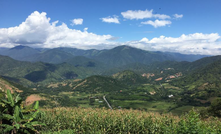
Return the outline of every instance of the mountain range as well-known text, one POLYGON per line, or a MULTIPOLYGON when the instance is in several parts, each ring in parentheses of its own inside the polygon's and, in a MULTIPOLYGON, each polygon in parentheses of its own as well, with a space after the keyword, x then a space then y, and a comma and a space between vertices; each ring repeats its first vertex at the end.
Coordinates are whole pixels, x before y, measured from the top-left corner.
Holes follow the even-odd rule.
MULTIPOLYGON (((39 49, 33 48, 26 46, 18 46, 8 49, 1 49, 0 54, 6 56, 0 56, 0 75, 16 78, 19 81, 28 85, 33 85, 30 83, 43 82, 50 82, 68 79, 79 78, 85 78, 89 76, 96 75, 111 75, 124 70, 132 70, 139 74, 144 73, 151 70, 156 70, 156 66, 159 62, 159 64, 166 64, 163 62, 172 62, 172 64, 177 64, 178 60, 179 61, 185 60, 192 61, 206 56, 204 55, 186 55, 175 53, 152 52, 139 49, 127 46, 119 46, 109 50, 97 50, 93 49, 89 50, 84 50, 73 48, 65 48, 43 49, 39 49)), ((161 66, 166 66, 164 65, 158 65, 161 66)))
POLYGON ((133 63, 137 63, 150 64, 157 61, 159 62, 166 61, 190 61, 190 62, 207 56, 203 55, 186 55, 177 53, 157 52, 147 51, 135 48, 128 46, 119 46, 109 50, 97 50, 93 49, 89 50, 84 50, 73 48, 63 48, 45 49, 47 50, 41 49, 37 49, 26 46, 16 46, 16 47, 9 49, 4 49, 4 51, 0 51, 0 55, 5 55, 17 60, 24 61, 37 62, 39 61, 49 63, 57 64, 65 62, 77 56, 83 56, 103 63, 109 66, 110 67, 117 67, 133 63))
POLYGON ((176 96, 174 99, 179 105, 195 105, 200 106, 208 103, 215 97, 221 97, 220 85, 221 75, 221 56, 189 55, 185 55, 176 53, 152 52, 139 49, 127 46, 121 46, 108 50, 82 50, 74 48, 39 49, 23 46, 19 46, 9 49, 0 49, 0 64, 0 83, 2 88, 13 87, 14 92, 22 87, 23 94, 40 93, 48 93, 59 96, 60 92, 65 91, 72 92, 73 90, 77 93, 101 94, 108 93, 110 98, 118 100, 127 100, 129 95, 135 99, 142 100, 168 100, 168 95, 172 94, 176 96), (28 88, 39 89, 34 91, 28 88), (53 88, 53 84, 58 85, 53 88))

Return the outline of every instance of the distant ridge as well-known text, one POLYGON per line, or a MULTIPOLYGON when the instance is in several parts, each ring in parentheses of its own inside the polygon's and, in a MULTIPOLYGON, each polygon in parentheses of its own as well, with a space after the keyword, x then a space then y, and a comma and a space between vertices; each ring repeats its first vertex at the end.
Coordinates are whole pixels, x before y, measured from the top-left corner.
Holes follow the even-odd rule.
POLYGON ((29 48, 31 48, 31 47, 20 45, 18 46, 16 46, 10 49, 11 50, 18 49, 16 50, 23 49, 26 47, 29 48))
POLYGON ((97 61, 105 64, 109 66, 110 67, 119 67, 124 65, 136 63, 140 63, 148 65, 154 62, 173 61, 192 61, 197 60, 201 58, 206 57, 205 55, 188 55, 176 53, 160 52, 147 51, 129 46, 125 45, 114 47, 116 48, 101 50, 92 49, 88 50, 84 50, 75 48, 68 48, 62 47, 50 49, 42 49, 32 48, 28 46, 27 46, 20 45, 10 49, 4 49, 4 51, 0 51, 0 55, 5 55, 17 60, 25 61, 36 62, 40 61, 48 63, 54 63, 56 64, 66 62, 67 60, 77 56, 83 56, 97 61))

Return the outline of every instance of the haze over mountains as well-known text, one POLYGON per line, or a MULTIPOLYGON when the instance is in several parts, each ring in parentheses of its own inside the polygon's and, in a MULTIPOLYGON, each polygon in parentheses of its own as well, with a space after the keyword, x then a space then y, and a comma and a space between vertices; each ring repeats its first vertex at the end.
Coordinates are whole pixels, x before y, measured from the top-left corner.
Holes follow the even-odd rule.
POLYGON ((47 50, 41 49, 37 49, 26 46, 17 46, 13 48, 1 50, 0 53, 2 55, 8 56, 12 58, 17 60, 35 62, 40 61, 48 63, 52 63, 56 64, 64 62, 73 58, 76 56, 83 56, 87 58, 93 59, 98 61, 115 67, 124 65, 132 63, 137 63, 150 64, 154 62, 168 61, 194 61, 207 56, 203 55, 188 55, 176 53, 158 52, 147 51, 127 46, 123 45, 124 46, 119 46, 112 49, 106 50, 97 50, 93 49, 89 50, 85 50, 73 48, 63 48, 45 49, 47 50))

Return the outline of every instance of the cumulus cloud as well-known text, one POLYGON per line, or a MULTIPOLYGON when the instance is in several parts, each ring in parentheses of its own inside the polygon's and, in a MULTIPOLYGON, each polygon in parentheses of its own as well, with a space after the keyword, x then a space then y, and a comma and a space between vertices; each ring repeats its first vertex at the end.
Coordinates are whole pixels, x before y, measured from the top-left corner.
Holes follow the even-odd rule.
MULTIPOLYGON (((47 17, 45 12, 40 13, 36 11, 29 15, 27 19, 18 26, 7 28, 1 28, 0 31, 0 47, 11 47, 16 46, 21 44, 36 47, 45 47, 49 48, 60 47, 73 47, 85 49, 90 48, 92 45, 95 49, 97 45, 99 49, 100 47, 101 49, 100 45, 105 44, 110 45, 108 46, 114 45, 114 42, 110 42, 109 39, 114 38, 110 35, 99 35, 92 33, 88 32, 86 27, 83 31, 68 28, 66 24, 62 22, 62 24, 57 26, 58 21, 57 21, 50 23, 50 18, 47 17)), ((81 20, 80 22, 75 22, 76 24, 80 24, 81 20)))
POLYGON ((149 10, 145 9, 147 10, 142 11, 144 10, 129 10, 125 12, 121 12, 121 15, 126 19, 131 19, 129 20, 136 19, 138 20, 139 19, 154 18, 165 19, 170 19, 170 16, 163 14, 153 14, 153 10, 149 10))
POLYGON ((187 35, 184 34, 179 37, 175 38, 173 37, 169 37, 161 36, 157 38, 147 39, 149 38, 142 38, 141 40, 137 41, 130 41, 125 44, 130 44, 130 46, 131 46, 147 50, 152 51, 159 51, 176 52, 186 54, 197 54, 216 55, 220 55, 221 51, 221 42, 217 41, 221 38, 220 37, 218 33, 205 34, 201 33, 196 33, 187 35))
POLYGON ((154 26, 155 28, 165 26, 170 24, 173 22, 166 20, 157 20, 153 21, 149 20, 150 21, 142 22, 140 23, 143 24, 148 24, 154 26))
POLYGON ((183 17, 183 14, 175 14, 173 15, 175 19, 178 19, 183 17))
POLYGON ((115 16, 113 17, 107 16, 109 17, 101 18, 102 22, 112 23, 116 23, 119 24, 120 23, 118 17, 119 16, 115 16))
MULTIPOLYGON (((83 49, 107 49, 115 47, 119 45, 128 45, 139 48, 151 51, 160 51, 177 52, 187 54, 198 54, 217 55, 221 55, 221 44, 220 40, 221 38, 218 33, 214 33, 206 34, 202 33, 184 34, 178 37, 170 37, 162 36, 150 39, 146 38, 142 38, 142 39, 138 41, 118 42, 115 41, 119 38, 114 36, 108 35, 99 35, 88 31, 87 27, 82 30, 71 29, 64 23, 58 25, 58 21, 50 22, 50 19, 45 12, 40 13, 36 11, 29 15, 26 20, 19 25, 14 27, 6 28, 0 28, 0 47, 13 47, 19 45, 27 45, 33 47, 53 48, 58 47, 73 47, 83 49)), ((157 24, 153 23, 157 26, 161 24, 157 24)))
POLYGON ((72 24, 71 22, 72 27, 74 25, 82 25, 83 23, 83 19, 82 18, 79 18, 71 20, 72 24))

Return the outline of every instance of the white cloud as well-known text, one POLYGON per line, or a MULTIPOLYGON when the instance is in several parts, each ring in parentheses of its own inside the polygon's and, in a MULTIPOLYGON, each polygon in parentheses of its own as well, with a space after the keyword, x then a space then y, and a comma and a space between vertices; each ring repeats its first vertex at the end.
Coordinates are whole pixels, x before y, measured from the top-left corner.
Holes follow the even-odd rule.
POLYGON ((220 55, 221 51, 221 42, 217 41, 221 38, 220 37, 218 33, 205 34, 201 33, 193 33, 195 34, 184 35, 186 34, 180 35, 182 36, 176 38, 172 37, 169 37, 161 36, 157 38, 147 39, 149 38, 143 38, 139 41, 130 41, 123 44, 130 44, 130 46, 131 46, 147 50, 152 51, 159 51, 176 52, 186 54, 196 54, 215 55, 220 55))
POLYGON ((83 19, 81 18, 77 18, 79 19, 75 19, 71 20, 72 24, 71 22, 72 27, 74 25, 82 25, 83 23, 83 19))
POLYGON ((155 18, 164 19, 170 19, 170 16, 163 14, 153 14, 154 19, 155 18))
POLYGON ((84 29, 84 31, 73 29, 68 28, 66 24, 62 22, 62 24, 57 26, 58 21, 57 21, 50 23, 50 18, 47 17, 45 12, 40 13, 36 11, 29 15, 27 19, 18 26, 14 27, 6 28, 0 28, 0 47, 11 47, 22 44, 23 45, 27 45, 35 47, 45 47, 49 48, 60 47, 73 47, 85 49, 92 48, 90 47, 97 48, 102 48, 101 45, 105 45, 110 46, 117 44, 108 40, 112 38, 114 38, 110 35, 99 35, 92 33, 87 32, 87 28, 84 29))
POLYGON ((102 22, 112 23, 116 23, 119 24, 120 23, 118 17, 119 16, 115 16, 113 17, 107 16, 109 17, 101 18, 102 22))
POLYGON ((138 41, 130 41, 121 43, 116 41, 117 37, 109 35, 98 35, 92 32, 88 32, 87 26, 83 31, 74 29, 70 29, 65 23, 58 25, 58 21, 50 22, 50 18, 47 17, 45 12, 40 13, 36 11, 28 16, 26 20, 19 25, 14 27, 6 28, 0 28, 0 47, 13 47, 19 45, 27 45, 33 47, 53 48, 58 47, 73 47, 83 49, 106 49, 115 47, 118 45, 130 45, 139 48, 152 51, 163 51, 176 52, 188 54, 198 54, 217 55, 221 55, 221 48, 220 35, 217 33, 204 34, 202 33, 184 34, 179 37, 170 37, 162 36, 150 39, 144 38, 138 41))
POLYGON ((170 19, 170 16, 163 14, 153 14, 153 10, 149 10, 145 9, 147 10, 142 11, 144 10, 129 10, 125 12, 121 12, 121 14, 124 18, 132 20, 133 19, 138 19, 136 20, 140 19, 153 18, 166 19, 170 19))
POLYGON ((87 26, 85 29, 84 27, 84 31, 87 31, 88 30, 87 26))
POLYGON ((184 17, 183 16, 183 14, 174 14, 173 16, 177 19, 184 17))
POLYGON ((170 24, 173 22, 166 20, 157 20, 153 21, 149 20, 150 21, 142 22, 140 23, 143 24, 148 24, 154 26, 155 28, 165 26, 170 24))

